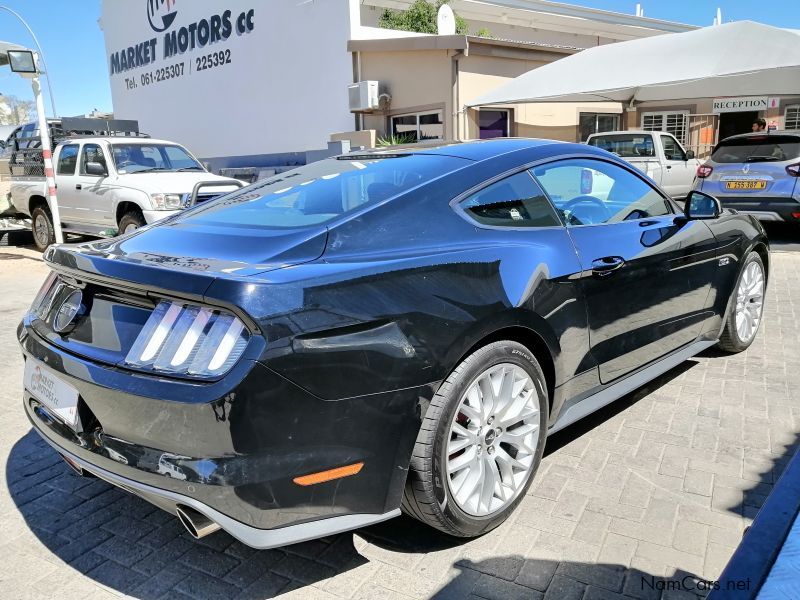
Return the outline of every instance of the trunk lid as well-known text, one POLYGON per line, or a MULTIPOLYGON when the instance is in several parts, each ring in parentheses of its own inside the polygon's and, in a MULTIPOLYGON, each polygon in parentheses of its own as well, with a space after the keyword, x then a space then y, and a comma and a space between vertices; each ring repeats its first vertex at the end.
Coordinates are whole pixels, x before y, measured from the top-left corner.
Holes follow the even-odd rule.
MULTIPOLYGON (((191 302, 203 303, 205 293, 216 279, 229 277, 241 278, 318 259, 325 249, 327 229, 322 227, 288 230, 269 230, 262 228, 203 225, 181 222, 172 222, 141 230, 129 236, 79 245, 53 246, 46 252, 45 260, 60 275, 29 316, 33 329, 52 344, 75 354, 109 364, 121 364, 160 298, 184 298, 191 302), (54 321, 58 309, 76 289, 82 293, 81 310, 72 326, 57 332, 54 321)), ((238 307, 228 307, 235 313, 238 307)))

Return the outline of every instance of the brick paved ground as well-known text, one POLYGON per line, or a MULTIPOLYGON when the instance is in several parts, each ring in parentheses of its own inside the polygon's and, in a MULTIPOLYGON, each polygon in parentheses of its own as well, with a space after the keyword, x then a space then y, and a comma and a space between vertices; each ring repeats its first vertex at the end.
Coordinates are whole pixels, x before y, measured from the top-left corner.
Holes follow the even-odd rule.
POLYGON ((126 594, 139 598, 266 598, 284 594, 301 598, 464 598, 507 599, 695 598, 695 594, 677 590, 660 591, 663 577, 693 581, 717 577, 796 446, 800 429, 800 360, 798 350, 800 308, 800 254, 775 253, 764 324, 753 347, 745 354, 725 358, 709 353, 681 365, 654 384, 549 440, 540 475, 512 520, 482 539, 456 543, 403 518, 361 531, 272 551, 253 551, 221 532, 196 542, 183 532, 174 518, 99 481, 74 477, 32 432, 20 408, 22 362, 15 341, 15 325, 45 274, 34 252, 0 251, 0 358, 4 364, 0 404, 4 417, 0 437, 0 598, 109 598, 126 594))

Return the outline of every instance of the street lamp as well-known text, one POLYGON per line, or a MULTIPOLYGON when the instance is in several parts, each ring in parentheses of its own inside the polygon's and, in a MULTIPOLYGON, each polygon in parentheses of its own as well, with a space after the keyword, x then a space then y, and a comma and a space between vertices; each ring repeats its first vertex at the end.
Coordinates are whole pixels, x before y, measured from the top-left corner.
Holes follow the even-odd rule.
POLYGON ((0 10, 3 10, 11 14, 20 21, 29 33, 35 44, 44 70, 43 72, 47 75, 47 82, 53 118, 54 117, 58 116, 55 103, 47 67, 43 51, 33 31, 28 24, 22 17, 22 16, 10 8, 2 5, 0 5, 0 10))
POLYGON ((38 67, 38 55, 29 49, 9 48, 6 52, 6 61, 12 71, 17 73, 26 78, 30 79, 36 103, 39 128, 46 183, 48 202, 50 209, 56 242, 63 243, 63 237, 56 193, 52 156, 50 134, 44 108, 39 76, 42 72, 38 67))

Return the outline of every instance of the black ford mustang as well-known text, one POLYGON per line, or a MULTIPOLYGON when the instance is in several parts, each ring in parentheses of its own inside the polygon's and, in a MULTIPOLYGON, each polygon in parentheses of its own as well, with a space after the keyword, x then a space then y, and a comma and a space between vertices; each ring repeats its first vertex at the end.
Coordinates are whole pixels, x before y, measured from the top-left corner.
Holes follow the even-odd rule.
POLYGON ((758 330, 769 266, 768 241, 756 219, 722 209, 714 198, 694 191, 682 211, 648 179, 626 163, 592 146, 512 139, 342 156, 278 175, 119 239, 50 248, 44 257, 53 271, 17 332, 26 359, 24 407, 36 430, 79 472, 98 476, 176 514, 196 537, 223 528, 245 543, 263 549, 356 528, 405 512, 450 534, 474 537, 500 524, 522 499, 540 463, 546 437, 714 344, 733 353, 748 348, 758 330))

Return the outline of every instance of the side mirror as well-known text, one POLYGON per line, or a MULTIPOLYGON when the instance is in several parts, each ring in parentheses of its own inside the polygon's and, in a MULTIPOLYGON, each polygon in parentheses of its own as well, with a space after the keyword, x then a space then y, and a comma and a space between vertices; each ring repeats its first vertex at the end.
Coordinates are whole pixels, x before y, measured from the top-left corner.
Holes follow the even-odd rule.
POLYGON ((717 198, 699 191, 691 191, 685 200, 684 213, 687 219, 693 220, 704 219, 713 219, 718 218, 722 211, 722 207, 720 202, 717 198))
POLYGON ((98 162, 87 162, 85 165, 85 171, 86 175, 96 176, 103 177, 108 175, 108 173, 105 166, 98 162))
POLYGON ((686 153, 686 160, 690 160, 695 158, 695 154, 693 150, 687 150, 686 153))

